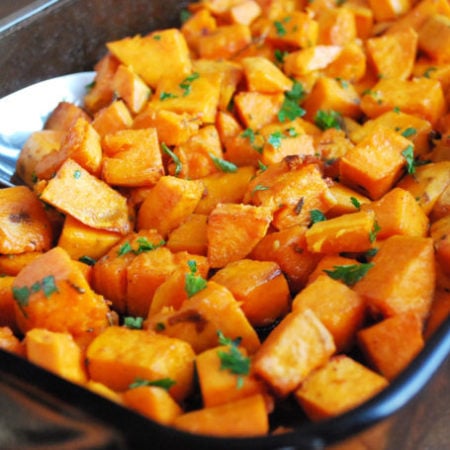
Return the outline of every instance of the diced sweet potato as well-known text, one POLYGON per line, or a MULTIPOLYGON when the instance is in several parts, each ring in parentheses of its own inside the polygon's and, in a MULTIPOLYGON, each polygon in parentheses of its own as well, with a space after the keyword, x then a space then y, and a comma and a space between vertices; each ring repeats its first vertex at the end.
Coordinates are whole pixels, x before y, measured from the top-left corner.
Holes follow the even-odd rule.
POLYGON ((137 223, 138 230, 154 228, 164 237, 180 225, 195 209, 203 193, 204 188, 201 182, 196 180, 186 180, 170 176, 162 176, 149 193, 141 206, 138 214, 137 223))
POLYGON ((177 417, 172 424, 176 428, 189 432, 223 437, 252 436, 258 436, 267 434, 269 430, 268 415, 264 397, 259 394, 213 407, 192 411, 177 417))
POLYGON ((92 125, 102 138, 106 135, 114 133, 120 130, 130 128, 133 124, 133 119, 129 110, 122 100, 116 100, 109 105, 103 108, 96 113, 93 119, 92 125))
POLYGON ((15 336, 10 328, 6 326, 0 326, 0 349, 10 352, 14 353, 21 356, 25 356, 25 349, 23 343, 15 336))
POLYGON ((424 341, 422 333, 423 325, 423 321, 414 313, 397 314, 376 324, 359 331, 357 336, 359 345, 368 361, 371 366, 389 380, 393 380, 401 373, 424 346, 424 341))
POLYGON ((374 265, 368 273, 359 281, 355 284, 354 288, 365 300, 371 312, 376 316, 388 317, 407 312, 416 312, 423 320, 428 316, 433 297, 435 278, 434 255, 433 243, 431 238, 396 235, 386 239, 372 261, 374 265))
POLYGON ((356 337, 356 333, 362 326, 365 318, 366 306, 362 298, 354 291, 344 284, 325 275, 321 275, 304 289, 297 294, 293 301, 292 307, 293 311, 311 309, 330 332, 332 334, 336 347, 338 353, 348 351, 352 346, 356 337))
POLYGON ((19 331, 16 324, 15 311, 15 300, 14 300, 12 288, 14 280, 13 276, 2 275, 0 278, 0 328, 5 327, 9 329, 15 331, 19 331))
POLYGON ((375 228, 375 215, 373 211, 361 211, 358 212, 346 214, 327 220, 314 223, 306 232, 305 236, 308 250, 317 253, 363 252, 371 248, 374 239, 373 235, 375 228))
POLYGON ((326 363, 335 350, 335 345, 332 336, 322 323, 310 309, 294 311, 285 316, 263 343, 255 356, 253 362, 254 372, 264 379, 278 395, 285 396, 294 391, 312 371, 326 363))
POLYGON ((246 257, 266 233, 272 218, 272 216, 269 209, 261 206, 228 203, 226 204, 218 204, 208 217, 207 232, 208 247, 207 252, 208 259, 212 268, 219 268, 224 266, 229 263, 246 257))
POLYGON ((339 415, 363 403, 388 386, 387 380, 349 357, 344 355, 338 355, 330 360, 327 364, 315 371, 303 382, 301 387, 295 393, 295 397, 311 420, 316 421, 339 415))
POLYGON ((155 87, 160 80, 164 77, 180 76, 182 77, 188 75, 191 70, 191 61, 189 55, 189 51, 183 34, 178 29, 167 29, 154 31, 144 36, 127 37, 116 41, 108 42, 107 47, 112 54, 124 64, 133 67, 134 71, 151 87, 155 87))
POLYGON ((129 232, 130 226, 129 213, 125 197, 120 194, 105 183, 90 174, 73 160, 69 159, 61 166, 55 177, 45 184, 41 194, 41 199, 52 205, 59 210, 67 213, 86 225, 91 227, 113 231, 125 234, 129 232))
POLYGON ((43 328, 50 331, 70 333, 77 342, 85 342, 91 340, 109 325, 109 309, 104 299, 93 291, 82 272, 65 251, 59 247, 55 247, 37 258, 24 268, 20 272, 15 278, 13 285, 16 319, 20 330, 24 333, 34 328, 43 328))
POLYGON ((345 45, 355 40, 357 32, 355 18, 352 10, 347 8, 330 8, 322 11, 318 17, 317 21, 319 30, 317 43, 324 45, 345 45))
POLYGON ((430 231, 430 235, 433 240, 437 260, 441 266, 444 273, 450 276, 450 214, 434 222, 431 226, 430 231))
POLYGON ((431 309, 430 314, 426 322, 424 333, 424 337, 427 341, 434 333, 444 322, 450 315, 450 294, 447 290, 441 289, 437 289, 435 293, 434 298, 431 309))
POLYGON ((243 259, 230 263, 214 274, 211 280, 223 285, 228 288, 239 302, 242 302, 241 307, 249 321, 254 326, 265 326, 270 324, 287 313, 290 305, 290 295, 288 285, 286 280, 278 265, 274 262, 266 261, 255 261, 248 259, 243 259))
POLYGON ((434 61, 450 63, 450 53, 449 49, 450 41, 450 17, 440 14, 435 14, 428 17, 428 18, 419 29, 418 40, 419 48, 434 61))
POLYGON ((88 347, 86 353, 88 371, 91 378, 116 391, 126 391, 132 383, 138 379, 152 381, 169 378, 176 383, 168 390, 174 399, 180 401, 186 397, 192 389, 194 362, 194 354, 190 345, 186 342, 144 330, 138 330, 122 327, 112 326, 99 335, 88 347))
POLYGON ((167 242, 167 246, 172 252, 184 251, 196 255, 207 255, 207 245, 208 245, 206 236, 207 228, 207 222, 208 216, 205 214, 195 214, 193 213, 178 227, 170 233, 167 242))
POLYGON ((71 334, 51 331, 40 328, 33 328, 26 333, 25 338, 26 355, 28 360, 47 369, 52 372, 75 383, 84 383, 86 380, 86 373, 83 360, 84 356, 80 348, 74 340, 71 334))
POLYGON ((179 405, 165 389, 157 386, 148 386, 145 385, 126 390, 122 395, 123 401, 126 406, 161 424, 171 424, 175 418, 182 414, 183 410, 179 405))
POLYGON ((214 282, 210 281, 205 289, 201 290, 184 302, 178 310, 174 311, 167 309, 150 316, 147 321, 146 326, 149 330, 155 330, 165 335, 179 338, 190 343, 195 352, 198 353, 218 345, 217 331, 221 331, 224 335, 231 339, 239 338, 242 346, 252 355, 260 345, 259 339, 255 331, 248 321, 236 300, 228 289, 214 282))

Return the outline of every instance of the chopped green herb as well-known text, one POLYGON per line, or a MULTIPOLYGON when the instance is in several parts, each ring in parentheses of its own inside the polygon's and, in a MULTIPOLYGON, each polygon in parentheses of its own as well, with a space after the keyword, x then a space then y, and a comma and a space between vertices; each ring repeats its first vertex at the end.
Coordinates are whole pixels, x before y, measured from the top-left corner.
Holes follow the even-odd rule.
POLYGON ((267 141, 273 148, 278 149, 280 148, 281 144, 281 142, 284 137, 281 131, 277 131, 270 134, 267 141))
POLYGON ((288 134, 291 137, 297 137, 299 135, 297 131, 294 127, 290 127, 286 130, 288 134))
POLYGON ((81 171, 77 169, 77 170, 74 171, 73 176, 75 179, 79 179, 81 176, 81 171))
POLYGON ((157 34, 155 34, 154 36, 153 34, 153 39, 158 41, 161 40, 161 35, 157 34))
POLYGON ((396 105, 393 109, 394 112, 396 113, 400 113, 400 108, 397 106, 396 105))
POLYGON ((96 263, 96 260, 86 255, 79 257, 79 261, 87 265, 92 266, 96 263))
POLYGON ((261 135, 250 128, 248 128, 242 132, 241 135, 243 138, 247 138, 249 141, 253 149, 255 149, 258 153, 262 153, 263 145, 258 145, 256 141, 258 137, 262 139, 263 139, 261 135))
POLYGON ((144 321, 143 317, 135 317, 129 316, 124 318, 124 323, 125 327, 132 329, 142 329, 143 323, 144 321))
POLYGON ((408 127, 401 133, 403 137, 410 137, 416 134, 417 130, 415 128, 409 127, 408 127))
POLYGON ((369 234, 369 239, 371 243, 375 242, 377 234, 378 234, 381 229, 377 221, 375 221, 373 227, 373 228, 369 234))
POLYGON ((415 165, 414 152, 414 148, 411 144, 406 149, 402 151, 402 154, 406 161, 407 167, 407 173, 411 175, 415 173, 415 165))
POLYGON ((197 274, 197 265, 195 260, 188 260, 188 264, 190 272, 186 274, 185 279, 185 290, 189 298, 207 287, 207 282, 201 275, 197 274))
POLYGON ((128 253, 133 251, 133 250, 130 243, 127 241, 120 247, 117 253, 118 256, 122 256, 128 253))
POLYGON ((259 160, 258 161, 258 166, 259 170, 263 171, 267 170, 267 166, 264 164, 259 160))
POLYGON ((280 110, 278 113, 278 118, 281 123, 287 120, 291 121, 297 119, 295 118, 301 117, 305 114, 305 110, 299 106, 299 101, 304 98, 305 94, 302 84, 296 81, 295 80, 293 86, 291 90, 286 92, 284 100, 280 110))
POLYGON ((282 22, 280 21, 274 21, 275 31, 276 29, 276 34, 280 37, 282 37, 286 35, 286 30, 282 22))
POLYGON ((96 83, 96 82, 94 79, 93 81, 85 85, 85 87, 86 91, 90 91, 95 87, 96 83))
POLYGON ((233 173, 237 171, 237 166, 233 163, 220 158, 219 158, 211 153, 209 153, 209 155, 213 162, 216 167, 223 172, 228 173, 233 173))
POLYGON ((363 255, 367 258, 371 258, 377 254, 378 252, 378 248, 372 248, 368 250, 363 255))
POLYGON ((162 91, 160 94, 159 99, 163 101, 164 100, 172 98, 177 98, 177 95, 173 94, 174 93, 166 92, 162 91))
POLYGON ((224 336, 221 331, 217 331, 219 344, 228 346, 228 351, 219 350, 217 353, 221 361, 221 370, 227 370, 236 375, 238 375, 237 386, 238 388, 242 387, 243 381, 242 375, 248 375, 250 371, 250 359, 242 353, 238 346, 239 346, 240 340, 232 340, 224 336))
POLYGON ((186 96, 190 94, 192 87, 192 82, 199 78, 200 74, 196 72, 194 72, 186 77, 179 85, 180 88, 184 90, 183 96, 186 96))
POLYGON ((252 191, 252 194, 258 191, 262 191, 269 190, 269 187, 259 184, 255 186, 252 191))
POLYGON ((429 78, 430 78, 430 76, 432 72, 437 70, 437 68, 435 67, 430 67, 428 68, 427 68, 423 74, 424 77, 429 78))
POLYGON ((280 64, 283 64, 286 56, 290 53, 286 51, 282 51, 278 49, 277 48, 274 52, 274 56, 276 61, 280 64))
POLYGON ((186 9, 182 9, 180 12, 180 22, 183 24, 192 17, 192 13, 186 9))
POLYGON ((55 279, 53 275, 50 275, 43 278, 41 284, 42 291, 43 291, 46 298, 50 297, 53 293, 58 292, 58 290, 55 283, 55 279))
POLYGON ((333 270, 324 269, 324 272, 328 274, 332 278, 336 280, 341 280, 347 285, 351 286, 363 278, 366 274, 374 265, 374 263, 361 263, 359 264, 354 264, 337 266, 335 265, 333 270))
POLYGON ((316 114, 314 121, 317 126, 321 129, 324 130, 332 128, 338 129, 342 129, 342 116, 339 112, 332 110, 327 111, 323 110, 319 110, 316 114))
POLYGON ((155 330, 157 331, 161 331, 165 330, 166 327, 164 323, 162 322, 158 322, 155 326, 155 330))
POLYGON ((180 160, 176 154, 164 143, 161 143, 161 146, 164 153, 165 153, 171 158, 175 165, 175 170, 174 175, 177 176, 181 173, 182 169, 182 164, 180 160))
POLYGON ((129 241, 125 242, 119 249, 117 255, 122 256, 128 253, 132 253, 136 255, 146 252, 154 250, 159 247, 165 245, 165 241, 163 240, 156 244, 151 243, 147 238, 143 237, 138 237, 136 241, 138 245, 138 247, 135 251, 132 247, 129 241))
POLYGON ((168 390, 177 383, 173 379, 169 378, 164 378, 153 380, 147 380, 139 378, 136 378, 134 382, 129 385, 129 389, 132 389, 144 386, 153 386, 162 388, 166 390, 168 390))
POLYGON ((351 203, 355 206, 355 208, 359 210, 361 208, 361 204, 358 199, 352 196, 350 198, 351 203))
POLYGON ((325 215, 319 210, 318 209, 314 209, 310 211, 310 216, 312 224, 314 224, 318 222, 326 221, 327 220, 325 215))
POLYGON ((336 78, 336 79, 340 84, 342 88, 347 89, 349 86, 349 82, 346 80, 339 77, 336 78))
POLYGON ((12 290, 13 294, 13 298, 16 300, 20 307, 24 307, 28 306, 29 300, 30 295, 31 293, 30 289, 26 286, 25 286, 17 288, 13 286, 12 290))

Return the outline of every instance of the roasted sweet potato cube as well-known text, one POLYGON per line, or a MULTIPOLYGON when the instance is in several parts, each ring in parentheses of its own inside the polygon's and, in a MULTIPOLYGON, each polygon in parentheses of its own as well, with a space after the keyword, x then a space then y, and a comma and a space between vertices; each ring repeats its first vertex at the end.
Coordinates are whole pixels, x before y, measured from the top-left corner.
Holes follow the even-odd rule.
POLYGON ((37 258, 21 270, 15 278, 13 285, 16 318, 19 329, 24 333, 34 328, 43 328, 50 331, 71 333, 76 341, 84 344, 91 340, 109 325, 109 308, 104 299, 93 291, 81 270, 65 251, 59 247, 55 247, 37 258))
POLYGON ((365 49, 357 40, 349 43, 343 47, 337 57, 326 66, 323 70, 324 74, 329 77, 338 79, 345 88, 346 84, 345 79, 349 82, 357 82, 362 79, 366 73, 367 65, 367 59, 365 49))
POLYGON ((387 111, 374 119, 366 121, 362 127, 357 128, 350 133, 350 137, 353 142, 358 143, 379 127, 387 127, 401 134, 409 139, 414 145, 414 151, 415 155, 422 155, 427 153, 430 149, 429 136, 432 129, 430 122, 419 117, 396 110, 397 111, 387 111))
POLYGON ((241 60, 241 64, 243 65, 248 91, 255 91, 270 94, 274 94, 291 90, 293 84, 292 80, 285 75, 273 62, 263 57, 246 57, 241 60))
POLYGON ((371 36, 374 24, 374 15, 372 10, 366 2, 361 2, 358 1, 354 2, 346 2, 342 7, 350 9, 353 13, 355 22, 356 30, 357 37, 363 40, 365 40, 371 36))
POLYGON ((155 128, 120 130, 112 134, 106 135, 103 140, 103 148, 106 155, 111 155, 103 157, 102 177, 108 184, 112 185, 133 187, 140 186, 154 186, 164 173, 164 169, 158 139, 157 133, 155 128))
POLYGON ((313 370, 325 364, 335 351, 335 344, 332 336, 324 325, 310 309, 294 311, 285 316, 263 343, 255 355, 253 362, 253 367, 256 374, 264 379, 278 395, 284 397, 298 388, 298 387, 313 370))
POLYGON ((379 198, 390 190, 395 182, 399 179, 406 164, 406 160, 405 153, 411 144, 408 139, 389 129, 378 128, 369 134, 354 147, 350 149, 341 159, 339 169, 342 182, 352 187, 357 187, 367 193, 370 198, 375 200, 379 198))
POLYGON ((209 34, 218 28, 216 19, 207 8, 202 8, 193 13, 182 25, 180 28, 190 49, 197 54, 199 42, 205 34, 209 34))
POLYGON ((84 364, 84 356, 82 351, 69 333, 56 332, 41 328, 35 328, 28 331, 25 336, 25 341, 26 355, 28 360, 64 378, 76 383, 84 383, 87 379, 84 364))
POLYGON ((389 317, 406 312, 415 312, 423 319, 428 316, 433 297, 435 278, 434 252, 432 239, 425 237, 416 237, 396 235, 386 239, 372 261, 374 265, 363 278, 354 285, 354 289, 364 298, 371 312, 375 316, 389 317))
POLYGON ((355 17, 353 11, 347 8, 327 8, 322 11, 318 17, 317 21, 319 30, 318 33, 317 43, 324 45, 336 45, 343 46, 355 40, 357 33, 355 17))
POLYGON ((438 198, 429 214, 430 221, 433 222, 443 218, 444 217, 450 215, 450 182, 438 198))
MULTIPOLYGON (((235 374, 232 370, 222 367, 222 362, 221 355, 230 353, 230 346, 223 345, 206 350, 196 356, 196 368, 198 375, 200 388, 204 407, 211 407, 230 402, 257 394, 265 394, 266 390, 264 383, 256 378, 249 368, 249 374, 235 374)), ((237 347, 244 360, 248 358, 247 353, 245 349, 237 347)))
POLYGON ((186 342, 149 331, 132 329, 124 327, 112 326, 107 329, 91 342, 86 352, 87 364, 89 375, 92 380, 99 382, 116 391, 126 391, 132 383, 139 379, 154 381, 169 378, 176 383, 168 390, 175 400, 182 401, 192 390, 194 367, 194 353, 190 345, 186 342))
POLYGON ((318 421, 337 416, 365 402, 388 386, 388 381, 383 377, 347 356, 339 355, 332 358, 327 364, 310 374, 295 393, 295 397, 309 418, 314 421, 318 421))
POLYGON ((108 134, 112 134, 120 130, 130 128, 133 124, 133 119, 129 110, 123 101, 119 99, 114 101, 107 106, 99 110, 95 115, 92 122, 93 126, 102 138, 108 134))
POLYGON ((0 255, 0 276, 16 276, 20 271, 23 268, 37 257, 42 255, 43 251, 39 251, 35 252, 34 251, 12 255, 4 254, 6 255, 0 255))
POLYGON ((279 318, 283 316, 288 312, 290 304, 290 297, 289 288, 286 280, 277 263, 269 261, 256 261, 249 259, 243 259, 233 262, 231 262, 214 274, 211 280, 223 285, 229 289, 237 300, 241 303, 241 307, 249 321, 254 326, 264 326, 269 325, 279 318))
POLYGON ((68 131, 73 125, 77 119, 81 117, 89 121, 91 120, 88 114, 81 108, 73 103, 65 101, 61 101, 52 112, 51 112, 44 125, 44 130, 64 131, 68 131))
POLYGON ((61 167, 54 178, 45 183, 41 195, 41 199, 63 212, 72 216, 86 225, 91 227, 113 231, 125 234, 130 231, 130 221, 126 198, 102 181, 93 176, 72 159, 68 159, 61 167))
POLYGON ((194 180, 186 180, 170 176, 162 176, 156 184, 148 194, 141 206, 138 215, 137 226, 139 230, 154 228, 165 237, 182 223, 195 209, 203 193, 203 185, 200 181, 194 180))
POLYGON ((261 13, 262 9, 259 3, 255 0, 243 0, 245 1, 239 2, 235 5, 230 7, 230 19, 232 23, 238 23, 246 25, 250 25, 261 13))
POLYGON ((0 278, 0 330, 2 327, 6 327, 12 331, 19 332, 18 328, 16 324, 15 313, 15 301, 13 296, 13 292, 12 288, 14 280, 14 276, 6 275, 1 271, 2 275, 0 278))
POLYGON ((271 232, 265 235, 252 251, 250 254, 250 258, 262 261, 272 261, 277 263, 286 277, 291 291, 295 294, 306 285, 309 276, 316 266, 322 255, 309 252, 306 247, 305 233, 306 227, 298 225, 278 231, 271 232))
POLYGON ((191 61, 187 44, 182 32, 174 28, 172 29, 160 30, 154 31, 144 36, 137 35, 133 37, 129 37, 106 43, 107 47, 111 53, 125 65, 133 67, 133 69, 146 83, 152 87, 156 87, 157 83, 164 77, 169 77, 187 76, 191 70, 191 61))
POLYGON ((431 226, 430 231, 430 235, 433 240, 437 260, 441 266, 443 271, 448 275, 450 275, 450 215, 448 215, 434 222, 431 226))
POLYGON ((449 49, 450 43, 450 18, 442 14, 434 14, 429 17, 420 28, 418 34, 418 41, 420 50, 424 52, 433 61, 450 63, 450 53, 449 49))
POLYGON ((35 169, 37 177, 47 179, 51 178, 66 160, 70 158, 74 160, 90 173, 97 176, 100 172, 102 160, 102 150, 100 142, 100 137, 90 122, 83 117, 79 117, 73 124, 66 133, 60 147, 57 151, 48 153, 36 164, 35 169))
POLYGON ((25 348, 23 342, 19 341, 19 340, 13 332, 8 326, 0 326, 0 349, 16 354, 20 356, 25 356, 25 348))
POLYGON ((118 96, 123 99, 132 113, 136 114, 141 110, 147 101, 151 93, 150 89, 142 79, 135 73, 131 67, 121 64, 117 69, 113 77, 112 84, 113 82, 113 87, 118 96))
MULTIPOLYGON (((336 254, 324 254, 320 259, 315 268, 311 273, 308 279, 308 284, 312 283, 319 277, 326 274, 326 270, 333 270, 339 266, 349 266, 353 265, 358 264, 357 260, 353 258, 341 256, 336 254)), ((340 281, 344 280, 337 280, 340 281)))
POLYGON ((243 123, 246 128, 257 130, 263 126, 273 122, 276 120, 279 112, 284 100, 284 96, 282 93, 274 94, 267 94, 258 92, 240 91, 234 96, 234 103, 237 115, 243 123))
POLYGON ((359 96, 354 86, 350 84, 343 86, 339 80, 324 76, 319 78, 301 106, 306 110, 305 118, 309 120, 313 121, 318 111, 321 110, 327 111, 331 110, 339 112, 344 116, 356 119, 361 115, 361 110, 359 104, 359 96))
POLYGON ((394 20, 400 16, 406 13, 411 9, 412 5, 411 0, 403 0, 399 1, 389 0, 369 0, 369 4, 374 14, 376 21, 394 20))
POLYGON ((242 24, 232 24, 228 25, 220 25, 214 30, 197 41, 197 48, 200 58, 213 59, 229 59, 249 45, 252 38, 249 26, 242 24))
POLYGON ((53 238, 53 234, 50 222, 47 216, 43 205, 36 194, 27 187, 23 186, 4 188, 0 190, 0 254, 17 254, 34 251, 45 251, 49 249, 53 238))
POLYGON ((327 217, 330 218, 339 216, 345 214, 356 212, 362 205, 369 204, 370 200, 365 196, 339 182, 335 182, 330 188, 331 193, 334 197, 336 201, 335 205, 331 207, 331 209, 327 211, 327 217))
POLYGON ((215 160, 223 160, 223 155, 222 148, 218 132, 214 125, 208 125, 202 128, 185 142, 176 147, 173 152, 178 159, 177 163, 170 161, 168 164, 168 172, 172 175, 176 174, 180 177, 192 180, 202 178, 218 171, 215 160))
POLYGON ((420 351, 424 345, 424 341, 422 332, 423 326, 423 320, 413 313, 405 313, 396 315, 361 330, 357 333, 358 344, 370 365, 387 379, 392 380, 400 374, 420 351))
POLYGON ((207 232, 208 247, 207 252, 208 259, 212 268, 220 268, 229 263, 246 257, 263 237, 266 233, 271 221, 272 217, 269 209, 265 207, 241 204, 225 203, 227 204, 218 204, 208 217, 207 232))
POLYGON ((360 211, 358 212, 345 214, 331 219, 314 223, 306 232, 305 236, 308 250, 317 253, 363 252, 371 248, 375 238, 374 234, 376 230, 375 223, 375 215, 373 211, 360 211))
POLYGON ((336 351, 339 353, 347 351, 351 348, 355 340, 356 333, 362 326, 365 319, 366 305, 362 298, 354 291, 349 287, 344 284, 325 275, 321 275, 304 289, 297 294, 293 301, 292 307, 293 311, 307 309, 311 309, 321 321, 332 335, 336 346, 336 351))
POLYGON ((439 118, 446 112, 446 103, 443 91, 439 81, 424 77, 408 80, 401 80, 392 78, 382 79, 372 87, 364 92, 361 98, 360 107, 364 114, 370 118, 374 118, 386 112, 397 108, 403 112, 418 116, 429 121, 434 126, 439 118))
POLYGON ((32 187, 37 180, 36 166, 40 160, 50 153, 58 151, 65 136, 65 132, 53 130, 40 130, 32 133, 26 141, 19 154, 16 165, 16 171, 19 176, 28 186, 32 187))
POLYGON ((110 250, 110 248, 118 242, 122 237, 119 233, 105 230, 95 229, 80 222, 67 214, 64 221, 64 224, 59 237, 58 244, 61 248, 65 249, 72 259, 77 260, 84 256, 97 260, 110 250))
POLYGON ((161 235, 155 229, 149 230, 142 230, 138 233, 132 233, 128 235, 116 244, 101 258, 97 262, 93 268, 93 275, 92 284, 95 290, 112 302, 115 310, 122 314, 126 314, 127 288, 127 270, 129 265, 137 255, 145 251, 150 251, 154 248, 161 246, 164 241, 161 235))
POLYGON ((198 132, 201 121, 197 118, 187 113, 179 113, 162 109, 154 108, 153 104, 149 102, 145 108, 134 118, 133 128, 137 129, 144 128, 156 128, 159 141, 169 146, 182 144, 188 141, 188 139, 198 132))
POLYGON ((207 251, 207 245, 208 245, 206 236, 207 228, 207 222, 208 216, 205 214, 195 214, 193 213, 177 228, 170 233, 167 242, 167 246, 172 252, 185 251, 197 255, 206 255, 207 251))
POLYGON ((397 186, 410 192, 428 216, 441 195, 448 186, 450 177, 450 161, 442 161, 440 162, 432 163, 415 168, 415 173, 404 177, 397 185, 397 186))
POLYGON ((270 166, 265 171, 258 173, 249 184, 244 201, 269 208, 274 213, 273 225, 278 229, 283 229, 295 225, 309 225, 311 221, 310 211, 317 209, 324 213, 335 203, 335 198, 331 195, 329 187, 316 164, 309 164, 308 159, 298 155, 290 155, 281 161, 270 166))
POLYGON ((172 426, 179 429, 192 433, 202 434, 222 437, 255 436, 259 436, 267 434, 269 430, 268 413, 264 397, 260 393, 249 397, 213 407, 192 411, 179 416, 173 421, 172 426))
POLYGON ((371 210, 375 212, 375 219, 379 228, 377 235, 377 239, 383 239, 395 235, 425 236, 428 231, 429 221, 423 210, 411 194, 406 190, 396 187, 387 193, 380 199, 371 203, 367 203, 361 206, 361 210, 371 210))
POLYGON ((315 71, 324 69, 339 56, 342 50, 342 47, 338 45, 317 45, 289 53, 283 60, 283 68, 286 74, 293 76, 301 76, 315 71))
POLYGON ((124 405, 159 423, 168 425, 172 423, 176 417, 182 414, 183 411, 181 407, 165 389, 158 386, 144 385, 125 390, 122 395, 124 405))
POLYGON ((193 72, 184 77, 180 76, 169 78, 164 77, 159 81, 154 95, 149 104, 151 108, 158 111, 162 110, 166 110, 181 114, 186 113, 206 124, 214 123, 220 100, 222 84, 224 77, 220 72, 206 74, 198 72, 193 72))
POLYGON ((112 79, 117 68, 120 64, 120 62, 115 56, 110 53, 108 53, 98 61, 94 68, 96 73, 94 81, 90 87, 84 98, 84 105, 89 112, 93 114, 99 110, 109 105, 114 100, 114 92, 112 83, 112 79))
POLYGON ((319 29, 318 22, 305 12, 299 11, 294 11, 288 14, 279 16, 276 20, 271 23, 267 37, 267 40, 276 47, 281 48, 293 48, 295 49, 308 47, 316 45, 318 37, 319 29))
POLYGON ((201 181, 205 187, 204 192, 195 210, 196 213, 203 214, 208 214, 220 203, 240 203, 243 199, 249 182, 255 174, 255 169, 249 165, 244 167, 240 167, 234 172, 218 172, 202 178, 201 181))
POLYGON ((257 350, 260 344, 257 334, 246 318, 239 304, 228 289, 210 280, 206 287, 185 301, 178 310, 174 311, 170 309, 164 310, 149 317, 145 326, 150 330, 155 330, 165 335, 179 338, 190 343, 195 352, 198 353, 218 345, 217 331, 221 331, 223 335, 231 339, 241 338, 241 344, 251 355, 257 350))
POLYGON ((366 42, 367 53, 369 60, 375 69, 378 77, 389 78, 394 78, 404 80, 408 79, 411 75, 416 57, 418 37, 417 32, 412 28, 407 28, 394 33, 390 33, 375 37, 369 38, 366 42))

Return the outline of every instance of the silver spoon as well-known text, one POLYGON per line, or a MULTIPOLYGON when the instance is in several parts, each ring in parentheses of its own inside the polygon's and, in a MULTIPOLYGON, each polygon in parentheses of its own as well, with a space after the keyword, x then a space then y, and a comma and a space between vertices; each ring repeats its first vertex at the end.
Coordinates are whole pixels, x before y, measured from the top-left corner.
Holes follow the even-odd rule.
POLYGON ((13 186, 22 182, 15 176, 16 162, 21 149, 32 132, 41 130, 48 116, 60 101, 66 101, 81 105, 88 85, 92 82, 95 74, 91 72, 79 72, 50 79, 29 86, 0 99, 0 186, 13 186))

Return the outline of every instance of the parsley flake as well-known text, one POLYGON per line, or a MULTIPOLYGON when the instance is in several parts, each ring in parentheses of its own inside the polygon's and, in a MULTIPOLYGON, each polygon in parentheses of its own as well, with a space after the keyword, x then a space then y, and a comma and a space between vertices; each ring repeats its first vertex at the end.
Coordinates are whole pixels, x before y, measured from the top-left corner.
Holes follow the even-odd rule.
POLYGON ((327 269, 324 269, 324 272, 332 278, 336 280, 342 280, 346 285, 351 286, 363 278, 366 274, 374 265, 374 263, 359 263, 361 264, 338 265, 332 266, 335 268, 331 270, 327 269))
POLYGON ((195 260, 190 260, 187 262, 190 270, 190 272, 186 274, 185 279, 185 292, 187 293, 188 299, 194 295, 207 287, 207 282, 201 275, 197 274, 198 268, 197 270, 197 265, 195 260))
POLYGON ((84 255, 79 258, 79 261, 87 265, 92 266, 96 263, 96 260, 90 257, 91 256, 84 255))
POLYGON ((159 96, 159 99, 163 101, 169 99, 173 98, 177 98, 177 95, 174 94, 169 92, 162 91, 159 96))
POLYGON ((414 152, 414 148, 412 145, 408 145, 406 149, 401 152, 406 161, 407 167, 407 173, 411 175, 415 174, 415 167, 414 152))
POLYGON ((192 82, 199 78, 200 74, 198 72, 194 72, 186 77, 179 85, 179 87, 184 91, 182 96, 186 96, 190 94, 192 87, 192 82))
POLYGON ((352 196, 351 195, 350 200, 354 207, 359 210, 361 208, 361 204, 358 199, 352 196))
POLYGON ((314 224, 318 222, 326 221, 327 220, 325 215, 319 210, 318 209, 314 209, 310 211, 310 216, 312 224, 314 224))
POLYGON ((209 153, 209 155, 213 162, 216 167, 217 168, 223 172, 228 173, 233 173, 237 171, 237 166, 233 163, 220 158, 219 158, 211 153, 209 153))
POLYGON ((58 290, 55 283, 55 279, 53 275, 49 275, 49 276, 44 277, 41 282, 41 288, 46 298, 50 297, 53 293, 58 292, 58 290))
POLYGON ((159 387, 163 389, 168 390, 177 383, 173 379, 169 378, 164 378, 153 380, 148 380, 140 378, 136 378, 129 386, 129 389, 133 389, 144 386, 152 386, 159 387))
POLYGON ((287 120, 291 121, 303 116, 307 112, 299 106, 299 101, 304 98, 305 94, 302 84, 294 80, 293 88, 289 91, 285 92, 284 96, 285 96, 283 103, 279 112, 278 113, 278 118, 281 123, 287 120))
POLYGON ((412 136, 416 134, 417 130, 416 129, 412 127, 407 127, 401 134, 402 136, 407 138, 412 136))
POLYGON ((143 324, 144 320, 143 317, 136 317, 128 316, 124 318, 124 326, 130 329, 142 329, 143 324))
POLYGON ((126 242, 121 246, 117 252, 118 256, 122 256, 127 254, 132 253, 136 255, 146 252, 154 250, 159 247, 165 245, 165 241, 163 240, 156 244, 154 244, 145 237, 140 236, 142 237, 138 237, 136 241, 138 245, 138 249, 133 249, 129 241, 126 242))
POLYGON ((267 141, 274 149, 279 149, 281 146, 282 139, 285 138, 281 131, 277 131, 270 134, 267 141))
POLYGON ((378 234, 381 229, 377 221, 375 221, 373 227, 373 228, 369 234, 369 239, 371 243, 375 242, 377 234, 378 234))
POLYGON ((171 158, 175 165, 175 170, 174 175, 177 176, 181 173, 182 169, 182 164, 179 158, 165 143, 161 143, 162 151, 166 154, 171 158))
POLYGON ((316 114, 314 121, 317 126, 322 130, 333 128, 338 129, 342 129, 342 116, 339 112, 332 110, 327 111, 323 110, 319 110, 316 114))

